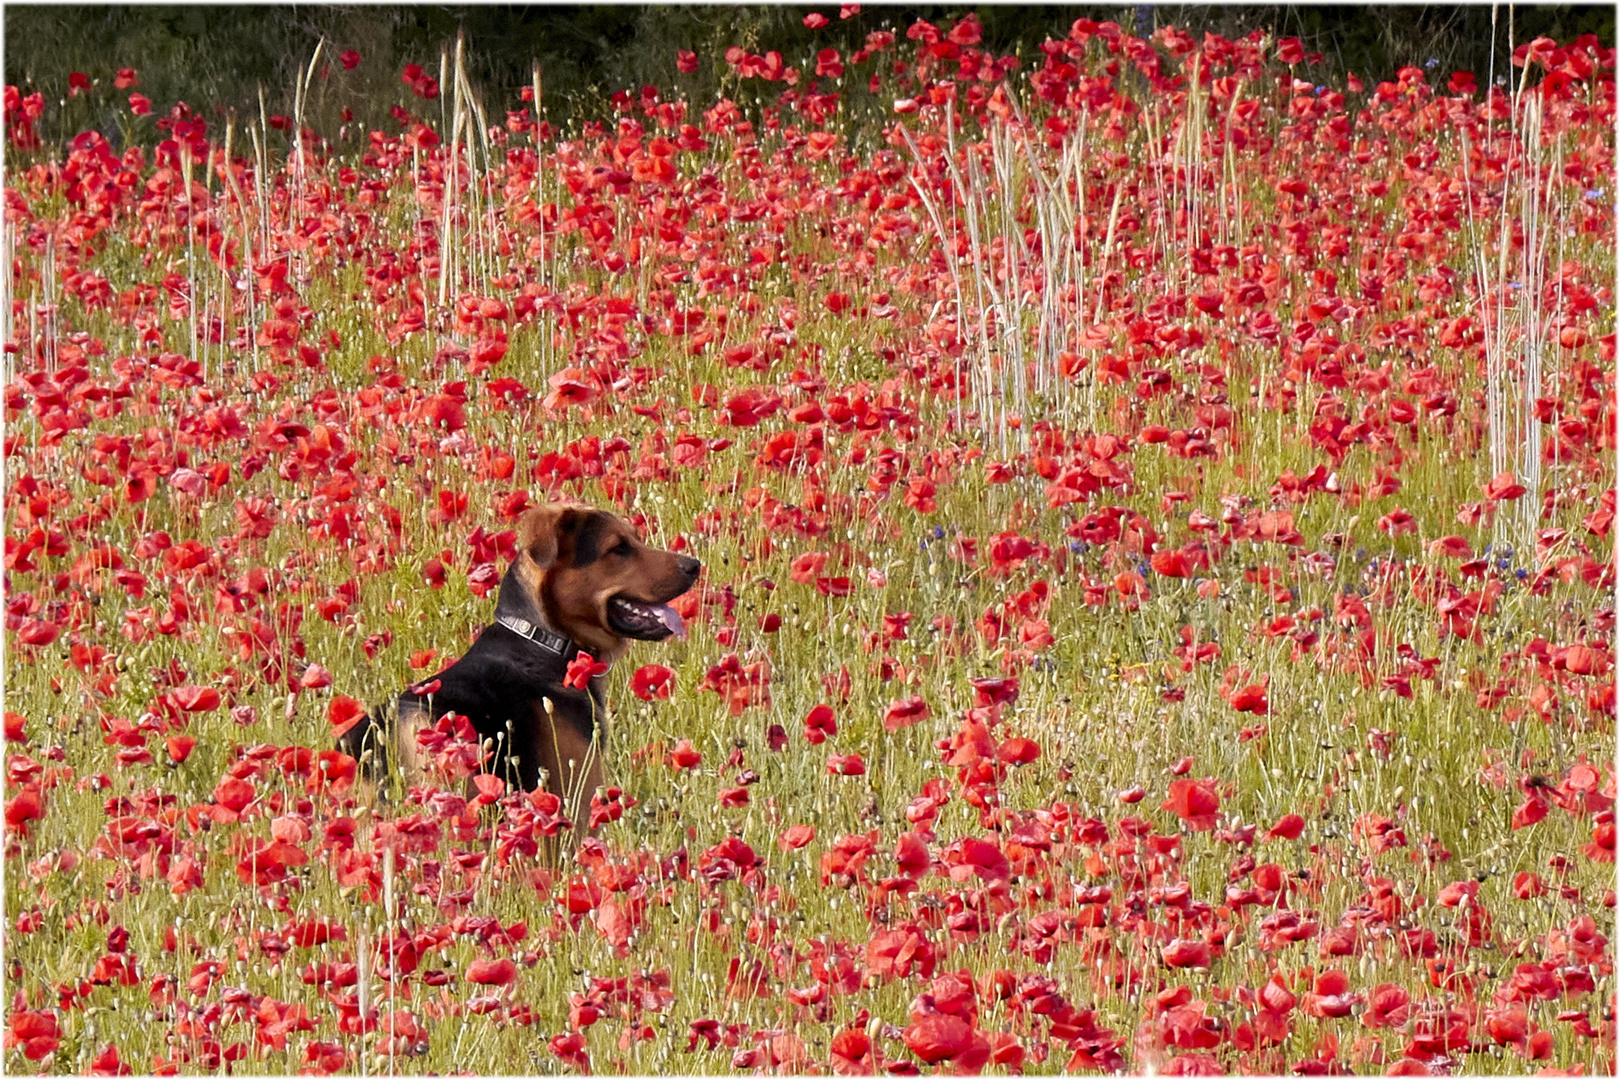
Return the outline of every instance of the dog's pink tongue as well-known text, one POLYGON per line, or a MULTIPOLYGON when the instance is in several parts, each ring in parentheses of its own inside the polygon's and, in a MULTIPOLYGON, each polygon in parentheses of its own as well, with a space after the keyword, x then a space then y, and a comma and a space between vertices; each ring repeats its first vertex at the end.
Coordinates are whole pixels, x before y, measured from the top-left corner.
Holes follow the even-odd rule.
POLYGON ((687 634, 681 615, 668 605, 659 605, 656 609, 664 626, 680 639, 685 641, 687 634))

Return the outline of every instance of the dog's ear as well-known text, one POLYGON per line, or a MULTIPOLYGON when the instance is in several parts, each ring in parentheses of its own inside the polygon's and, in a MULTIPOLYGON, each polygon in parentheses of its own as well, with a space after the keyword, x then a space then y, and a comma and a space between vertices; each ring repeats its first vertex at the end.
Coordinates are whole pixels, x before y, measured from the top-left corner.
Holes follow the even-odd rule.
POLYGON ((520 552, 527 553, 540 569, 548 570, 556 563, 559 553, 566 540, 571 540, 582 524, 595 515, 591 508, 567 503, 552 503, 528 510, 519 521, 517 532, 517 547, 520 552))
POLYGON ((566 507, 561 504, 548 504, 530 509, 521 518, 518 525, 517 547, 519 552, 528 554, 540 569, 545 570, 554 565, 558 556, 560 527, 566 507))

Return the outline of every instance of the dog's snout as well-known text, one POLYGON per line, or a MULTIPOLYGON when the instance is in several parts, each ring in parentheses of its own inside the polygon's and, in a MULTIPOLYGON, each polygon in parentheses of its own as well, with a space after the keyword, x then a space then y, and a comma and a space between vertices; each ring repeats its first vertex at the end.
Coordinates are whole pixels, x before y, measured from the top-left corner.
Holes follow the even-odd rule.
POLYGON ((690 579, 695 580, 701 569, 701 562, 691 556, 677 556, 677 568, 690 579))

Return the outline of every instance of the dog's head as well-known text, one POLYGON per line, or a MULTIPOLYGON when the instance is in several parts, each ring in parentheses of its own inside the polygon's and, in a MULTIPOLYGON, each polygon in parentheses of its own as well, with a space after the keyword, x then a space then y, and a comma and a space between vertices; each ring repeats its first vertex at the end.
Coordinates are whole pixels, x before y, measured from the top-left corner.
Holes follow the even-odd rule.
POLYGON ((692 588, 702 566, 695 558, 646 546, 628 524, 613 515, 582 504, 554 503, 529 510, 518 522, 517 556, 502 586, 503 602, 507 588, 521 588, 525 597, 556 631, 566 635, 600 659, 612 659, 626 648, 630 639, 658 641, 684 631, 681 618, 668 603, 692 588))

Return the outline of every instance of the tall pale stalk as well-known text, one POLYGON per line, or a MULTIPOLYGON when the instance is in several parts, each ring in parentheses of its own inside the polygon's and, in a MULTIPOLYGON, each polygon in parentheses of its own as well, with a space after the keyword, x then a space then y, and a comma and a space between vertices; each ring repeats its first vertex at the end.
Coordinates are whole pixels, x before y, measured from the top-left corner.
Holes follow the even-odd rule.
MULTIPOLYGON (((0 331, 4 334, 3 341, 16 341, 13 301, 16 285, 13 275, 16 245, 16 226, 8 220, 0 223, 0 254, 3 258, 3 265, 0 269, 0 331)), ((14 381, 16 373, 15 354, 8 350, 0 351, 5 383, 9 385, 14 381)))
MULTIPOLYGON (((1559 136, 1549 137, 1541 94, 1527 90, 1527 78, 1521 78, 1517 92, 1511 97, 1504 180, 1494 236, 1485 234, 1473 211, 1476 198, 1469 141, 1463 132, 1461 148, 1468 199, 1470 239, 1486 353, 1486 426, 1492 475, 1511 471, 1528 490, 1511 513, 1498 516, 1493 525, 1493 542, 1524 550, 1532 544, 1539 519, 1543 481, 1539 423, 1535 415, 1535 401, 1543 395, 1546 353, 1556 347, 1557 325, 1545 303, 1552 240, 1563 233, 1561 185, 1563 154, 1559 136), (1522 234, 1523 244, 1514 252, 1514 233, 1522 234)), ((1497 140, 1487 126, 1487 149, 1497 140)))
POLYGON ((309 64, 295 77, 293 119, 293 171, 295 182, 294 200, 305 198, 307 176, 306 149, 303 136, 305 111, 307 107, 309 91, 313 81, 324 45, 324 36, 318 42, 312 54, 309 64))
MULTIPOLYGON (((1077 399, 1059 372, 1059 354, 1067 348, 1078 348, 1087 324, 1102 320, 1104 298, 1100 289, 1094 302, 1087 294, 1086 254, 1091 237, 1087 222, 1086 146, 1088 113, 1055 152, 1034 138, 1016 100, 1011 100, 1011 118, 990 120, 981 143, 957 150, 947 107, 945 171, 961 205, 948 208, 914 176, 912 183, 946 259, 966 365, 959 363, 958 374, 969 378, 968 394, 987 434, 1003 452, 1025 442, 1010 420, 1029 411, 1033 394, 1040 396, 1049 411, 1071 420, 1077 399), (1025 224, 1039 240, 1039 252, 1025 237, 1025 224), (955 256, 959 233, 967 240, 963 256, 955 256)), ((1115 186, 1100 250, 1095 253, 1094 278, 1103 279, 1113 252, 1124 192, 1123 184, 1115 186)), ((922 152, 908 131, 903 135, 920 169, 924 165, 922 152)), ((1084 399, 1092 422, 1095 418, 1094 381, 1084 399)), ((1165 188, 1160 210, 1180 201, 1165 188)), ((1189 213, 1197 212, 1189 196, 1189 213)))
POLYGON ((1544 346, 1547 329, 1542 299, 1547 241, 1548 197, 1554 178, 1548 174, 1546 190, 1540 181, 1544 170, 1543 111, 1539 95, 1526 95, 1524 123, 1521 129, 1525 166, 1521 173, 1520 214, 1525 241, 1520 250, 1518 305, 1523 344, 1520 377, 1517 431, 1519 471, 1528 493, 1519 503, 1518 543, 1527 549, 1533 532, 1541 487, 1541 461, 1537 443, 1538 423, 1534 414, 1535 399, 1541 394, 1544 346))
MULTIPOLYGON (((441 307, 447 303, 451 279, 453 275, 456 250, 453 207, 458 191, 458 168, 459 156, 457 147, 460 136, 462 118, 461 81, 455 78, 452 109, 444 125, 449 131, 449 139, 441 144, 444 148, 439 255, 439 279, 438 302, 441 307)), ((448 52, 441 54, 441 103, 444 98, 443 89, 451 80, 445 76, 449 70, 448 52)), ((456 54, 456 67, 459 72, 465 39, 458 35, 456 54)))
MULTIPOLYGON (((234 112, 227 121, 224 161, 225 177, 239 214, 240 228, 239 242, 241 257, 247 324, 255 369, 257 369, 258 352, 255 315, 256 301, 252 268, 255 257, 254 232, 247 198, 232 168, 235 128, 234 112)), ((222 306, 227 315, 234 314, 234 300, 229 269, 221 265, 226 284, 222 306)), ((228 214, 220 215, 222 229, 231 222, 228 214)), ((232 320, 227 317, 225 329, 229 332, 232 320)), ((228 231, 223 239, 228 242, 228 231)), ((253 142, 257 150, 257 139, 253 142)))
POLYGON ((188 293, 188 309, 190 338, 189 353, 192 361, 201 364, 205 379, 207 375, 207 354, 199 355, 198 306, 204 300, 196 264, 195 212, 191 188, 192 163, 189 142, 179 141, 180 165, 180 181, 187 213, 186 228, 186 250, 188 293))
MULTIPOLYGON (((545 151, 541 139, 541 125, 543 118, 543 97, 542 70, 538 62, 531 63, 531 78, 534 106, 534 123, 531 140, 535 156, 534 196, 538 222, 540 247, 543 254, 546 241, 546 226, 542 211, 544 206, 545 192, 544 177, 545 151)), ((548 277, 549 261, 542 257, 539 276, 540 284, 549 286, 550 281, 548 277)), ((549 348, 549 333, 545 333, 543 347, 549 348)))
POLYGON ((36 341, 36 348, 46 361, 47 370, 54 374, 57 369, 57 338, 56 327, 57 305, 57 287, 56 246, 54 240, 44 246, 42 274, 42 301, 39 308, 40 327, 36 341))
POLYGON ((1220 235, 1222 243, 1236 246, 1244 241, 1242 189, 1239 180, 1238 158, 1234 152, 1232 133, 1238 105, 1242 98, 1244 84, 1240 79, 1235 86, 1221 134, 1222 148, 1220 198, 1221 202, 1220 235))

